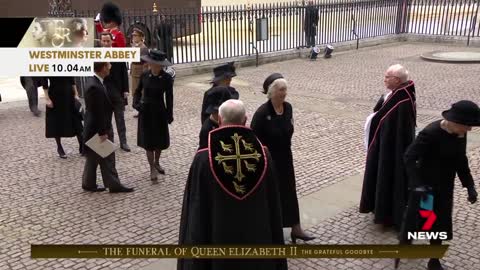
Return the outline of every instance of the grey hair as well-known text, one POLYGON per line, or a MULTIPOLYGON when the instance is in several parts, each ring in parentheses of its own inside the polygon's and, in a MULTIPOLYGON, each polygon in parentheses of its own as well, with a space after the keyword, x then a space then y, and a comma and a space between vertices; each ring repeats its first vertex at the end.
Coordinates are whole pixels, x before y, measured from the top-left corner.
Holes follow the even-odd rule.
POLYGON ((222 125, 243 125, 245 120, 246 114, 246 110, 244 104, 241 100, 231 99, 230 99, 221 104, 219 108, 219 117, 220 115, 222 121, 222 125))
POLYGON ((283 78, 281 78, 276 80, 272 83, 271 83, 269 87, 268 86, 267 97, 269 99, 271 99, 271 97, 274 91, 275 91, 282 88, 287 88, 287 81, 283 78))
POLYGON ((408 82, 407 81, 409 77, 409 73, 407 69, 403 66, 399 64, 396 64, 389 67, 388 70, 392 72, 392 74, 400 79, 402 83, 408 82))

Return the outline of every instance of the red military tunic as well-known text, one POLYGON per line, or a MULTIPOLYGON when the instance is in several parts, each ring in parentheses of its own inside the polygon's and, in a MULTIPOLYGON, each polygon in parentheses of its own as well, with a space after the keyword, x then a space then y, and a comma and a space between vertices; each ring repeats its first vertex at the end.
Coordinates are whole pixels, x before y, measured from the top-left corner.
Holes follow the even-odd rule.
POLYGON ((95 25, 96 29, 98 32, 99 33, 105 32, 109 32, 112 34, 113 38, 112 47, 126 47, 126 40, 124 34, 117 28, 116 27, 114 28, 108 29, 110 28, 103 28, 102 24, 100 22, 96 22, 95 25))

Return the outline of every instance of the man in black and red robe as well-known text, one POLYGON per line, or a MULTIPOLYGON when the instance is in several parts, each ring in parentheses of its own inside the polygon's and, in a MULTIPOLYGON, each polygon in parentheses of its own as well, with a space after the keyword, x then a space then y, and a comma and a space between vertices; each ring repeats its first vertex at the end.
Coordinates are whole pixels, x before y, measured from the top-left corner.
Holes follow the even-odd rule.
MULTIPOLYGON (((189 172, 184 195, 180 226, 179 245, 284 245, 280 202, 277 181, 268 150, 260 142, 251 129, 244 126, 246 121, 245 108, 241 101, 230 99, 223 103, 219 109, 219 119, 220 127, 209 132, 208 148, 200 149, 195 156, 189 172)), ((283 270, 288 269, 286 259, 178 259, 177 270, 283 270)))
POLYGON ((389 91, 380 98, 374 109, 374 113, 367 118, 366 129, 366 137, 367 157, 360 204, 360 213, 374 212, 374 223, 393 227, 399 231, 408 195, 408 183, 403 158, 405 151, 415 138, 416 116, 416 104, 414 81, 408 80, 408 72, 402 65, 393 65, 386 71, 384 81, 385 85, 389 91))

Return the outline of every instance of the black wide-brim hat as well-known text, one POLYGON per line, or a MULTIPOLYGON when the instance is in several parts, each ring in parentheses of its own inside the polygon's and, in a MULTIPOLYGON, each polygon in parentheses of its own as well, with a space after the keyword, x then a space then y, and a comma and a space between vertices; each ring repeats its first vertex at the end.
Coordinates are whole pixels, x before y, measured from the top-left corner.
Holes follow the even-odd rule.
POLYGON ((167 58, 167 54, 159 50, 149 50, 148 54, 141 56, 141 60, 146 61, 144 62, 156 64, 163 66, 170 66, 173 64, 165 58, 167 58))
POLYGON ((270 75, 265 79, 265 80, 263 84, 263 93, 266 94, 267 94, 269 86, 275 81, 275 80, 284 78, 282 74, 278 73, 274 73, 270 75))
POLYGON ((102 22, 107 23, 112 22, 112 21, 120 25, 122 24, 122 18, 120 8, 115 4, 111 2, 106 2, 102 7, 100 14, 100 19, 101 17, 102 22))
POLYGON ((214 83, 228 78, 232 78, 236 76, 238 76, 237 75, 235 71, 236 69, 234 65, 234 62, 228 62, 228 63, 214 68, 213 73, 214 71, 214 77, 211 82, 214 83))
POLYGON ((447 120, 459 124, 469 126, 480 126, 480 109, 477 104, 471 101, 467 100, 461 100, 461 101, 454 103, 450 109, 442 112, 442 116, 447 120))
POLYGON ((221 104, 228 100, 233 98, 228 88, 229 87, 221 86, 215 86, 217 87, 213 87, 207 95, 206 99, 207 107, 205 111, 207 114, 211 114, 215 112, 218 112, 218 110, 221 104))

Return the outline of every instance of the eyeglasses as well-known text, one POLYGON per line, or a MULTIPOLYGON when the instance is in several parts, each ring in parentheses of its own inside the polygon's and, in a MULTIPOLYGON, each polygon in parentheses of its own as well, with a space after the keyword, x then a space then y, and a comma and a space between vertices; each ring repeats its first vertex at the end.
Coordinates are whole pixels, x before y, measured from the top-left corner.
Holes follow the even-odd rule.
POLYGON ((385 75, 384 78, 388 78, 386 79, 393 78, 400 78, 396 76, 389 76, 385 75))

